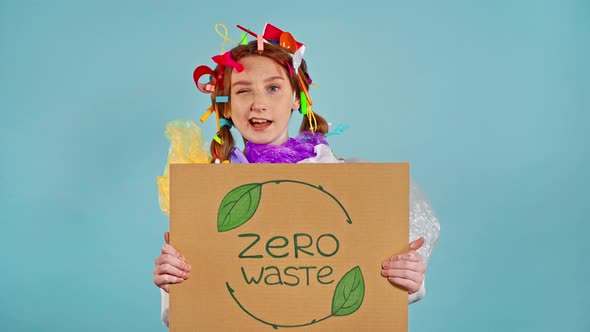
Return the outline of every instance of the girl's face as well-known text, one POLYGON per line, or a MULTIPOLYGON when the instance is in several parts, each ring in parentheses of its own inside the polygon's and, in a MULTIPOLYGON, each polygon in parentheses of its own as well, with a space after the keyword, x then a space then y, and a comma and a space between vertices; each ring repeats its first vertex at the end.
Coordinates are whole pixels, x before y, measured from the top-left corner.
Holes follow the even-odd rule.
POLYGON ((288 128, 292 110, 299 108, 299 101, 295 99, 286 70, 269 58, 261 56, 247 56, 239 61, 244 67, 243 72, 237 72, 234 68, 231 78, 231 93, 230 97, 231 107, 231 118, 234 125, 243 137, 250 142, 259 144, 280 145, 289 139, 288 128))

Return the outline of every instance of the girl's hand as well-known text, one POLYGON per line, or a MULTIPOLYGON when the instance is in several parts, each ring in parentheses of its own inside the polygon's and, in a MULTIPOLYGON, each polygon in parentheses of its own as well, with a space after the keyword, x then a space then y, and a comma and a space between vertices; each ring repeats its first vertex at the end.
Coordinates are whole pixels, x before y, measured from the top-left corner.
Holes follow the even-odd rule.
POLYGON ((180 283, 189 278, 190 265, 186 263, 184 258, 174 247, 169 244, 169 233, 165 232, 164 236, 166 243, 162 248, 161 255, 156 258, 155 263, 155 267, 153 271, 154 278, 153 280, 156 285, 168 292, 169 292, 170 285, 180 283))
POLYGON ((426 268, 423 263, 421 255, 417 251, 425 242, 425 238, 421 237, 409 244, 410 250, 408 253, 394 256, 382 264, 382 276, 387 277, 390 282, 394 285, 399 286, 407 290, 409 294, 417 292, 421 287, 423 281, 426 268))

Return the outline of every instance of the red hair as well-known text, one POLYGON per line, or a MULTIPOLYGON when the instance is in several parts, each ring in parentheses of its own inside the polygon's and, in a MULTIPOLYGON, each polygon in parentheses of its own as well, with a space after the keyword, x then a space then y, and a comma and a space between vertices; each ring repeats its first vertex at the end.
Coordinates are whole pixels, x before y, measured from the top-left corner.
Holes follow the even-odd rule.
MULTIPOLYGON (((303 90, 297 76, 300 75, 302 81, 305 86, 305 90, 309 89, 309 82, 305 60, 303 60, 296 75, 289 75, 291 68, 292 57, 288 50, 280 46, 270 43, 265 43, 263 51, 258 52, 257 41, 252 41, 245 45, 239 45, 231 50, 231 56, 237 63, 241 59, 250 56, 263 56, 271 59, 281 66, 286 72, 290 81, 291 87, 298 97, 303 90)), ((229 160, 231 152, 235 145, 235 141, 229 127, 223 126, 217 134, 223 143, 221 144, 214 140, 212 140, 210 147, 212 158, 211 163, 218 159, 221 161, 229 160)), ((215 98, 218 96, 229 96, 231 93, 231 78, 233 67, 227 66, 223 69, 222 83, 220 81, 216 89, 211 95, 212 107, 216 106, 215 98)), ((231 103, 216 103, 220 116, 231 121, 231 103)), ((314 112, 317 122, 317 126, 314 131, 324 134, 328 132, 328 122, 322 117, 314 112)), ((300 127, 299 132, 312 131, 306 116, 304 117, 300 127)), ((219 70, 218 66, 215 70, 215 73, 219 70)))

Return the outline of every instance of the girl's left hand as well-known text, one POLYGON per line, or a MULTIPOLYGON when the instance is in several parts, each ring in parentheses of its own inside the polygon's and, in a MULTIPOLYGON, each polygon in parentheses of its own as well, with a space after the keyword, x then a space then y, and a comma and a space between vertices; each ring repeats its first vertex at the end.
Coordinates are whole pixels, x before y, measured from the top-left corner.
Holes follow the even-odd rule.
POLYGON ((408 293, 412 294, 416 292, 420 289, 424 279, 424 274, 426 269, 421 256, 417 251, 425 242, 425 238, 421 237, 409 244, 410 250, 408 253, 394 256, 382 263, 382 276, 387 277, 392 284, 407 289, 408 293))

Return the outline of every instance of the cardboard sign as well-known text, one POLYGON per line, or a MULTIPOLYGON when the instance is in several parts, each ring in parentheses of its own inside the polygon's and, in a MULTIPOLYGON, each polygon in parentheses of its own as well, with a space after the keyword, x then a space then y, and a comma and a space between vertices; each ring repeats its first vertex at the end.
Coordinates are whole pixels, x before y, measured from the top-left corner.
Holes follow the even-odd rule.
POLYGON ((408 297, 407 291, 394 287, 381 274, 381 263, 391 256, 408 251, 409 185, 409 165, 405 163, 361 164, 179 164, 171 166, 170 243, 181 252, 192 267, 190 279, 170 288, 170 331, 270 331, 278 329, 293 331, 407 331, 408 297))

